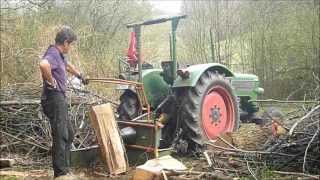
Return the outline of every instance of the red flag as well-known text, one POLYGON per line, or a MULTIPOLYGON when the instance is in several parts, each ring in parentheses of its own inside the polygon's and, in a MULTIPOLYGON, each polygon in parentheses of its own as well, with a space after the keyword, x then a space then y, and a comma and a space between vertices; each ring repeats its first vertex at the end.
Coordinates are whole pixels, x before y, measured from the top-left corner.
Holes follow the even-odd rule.
POLYGON ((136 67, 136 66, 138 62, 137 54, 136 49, 136 39, 135 32, 131 32, 130 42, 128 52, 127 51, 128 63, 129 63, 131 67, 136 67))

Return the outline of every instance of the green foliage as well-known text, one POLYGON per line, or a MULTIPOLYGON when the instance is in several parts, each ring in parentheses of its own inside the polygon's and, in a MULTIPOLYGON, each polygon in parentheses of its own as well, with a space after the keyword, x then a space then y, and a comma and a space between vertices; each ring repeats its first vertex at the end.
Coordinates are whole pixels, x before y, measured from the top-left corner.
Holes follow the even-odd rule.
POLYGON ((258 75, 265 90, 265 96, 275 98, 289 98, 293 99, 308 98, 320 98, 314 90, 318 86, 315 82, 315 78, 320 76, 320 60, 319 5, 319 1, 275 1, 267 0, 264 1, 184 1, 184 10, 189 16, 189 21, 184 24, 182 37, 184 43, 182 48, 183 52, 181 58, 186 60, 190 63, 202 63, 214 61, 222 63, 233 69, 234 71, 246 73, 253 73, 258 75), (213 35, 214 58, 211 57, 210 46, 210 29, 213 35))
POLYGON ((39 5, 31 4, 26 1, 19 1, 1 9, 1 83, 3 84, 30 81, 40 81, 38 64, 44 52, 50 44, 54 44, 55 33, 60 26, 65 25, 71 26, 76 32, 78 36, 78 40, 69 55, 69 60, 84 72, 92 77, 113 76, 117 70, 118 56, 123 56, 128 46, 129 32, 125 25, 134 21, 139 21, 151 17, 151 6, 146 2, 141 1, 97 0, 88 0, 84 1, 72 0, 66 1, 43 1, 43 5, 39 0, 39 5), (16 6, 20 8, 15 9, 16 6))

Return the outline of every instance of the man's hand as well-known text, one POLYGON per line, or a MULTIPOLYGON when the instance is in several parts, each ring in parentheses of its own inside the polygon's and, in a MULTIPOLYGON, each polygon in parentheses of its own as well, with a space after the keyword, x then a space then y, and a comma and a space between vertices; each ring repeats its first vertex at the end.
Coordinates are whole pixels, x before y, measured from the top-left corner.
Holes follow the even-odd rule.
POLYGON ((89 83, 89 81, 84 75, 80 74, 76 77, 81 80, 81 81, 84 85, 88 85, 89 83))
POLYGON ((56 89, 57 87, 57 83, 55 79, 53 77, 53 82, 51 83, 48 81, 47 80, 45 81, 48 86, 47 85, 48 89, 56 89))
POLYGON ((52 76, 51 70, 51 66, 49 62, 47 61, 49 60, 43 59, 39 64, 39 65, 41 72, 43 78, 48 85, 53 88, 56 88, 56 84, 57 84, 55 80, 52 76))
POLYGON ((74 75, 79 79, 80 79, 83 84, 86 85, 90 82, 85 78, 85 76, 80 73, 79 70, 76 69, 72 64, 68 63, 67 66, 67 71, 74 75))
POLYGON ((84 85, 88 85, 89 83, 89 81, 86 77, 82 76, 81 80, 84 85))

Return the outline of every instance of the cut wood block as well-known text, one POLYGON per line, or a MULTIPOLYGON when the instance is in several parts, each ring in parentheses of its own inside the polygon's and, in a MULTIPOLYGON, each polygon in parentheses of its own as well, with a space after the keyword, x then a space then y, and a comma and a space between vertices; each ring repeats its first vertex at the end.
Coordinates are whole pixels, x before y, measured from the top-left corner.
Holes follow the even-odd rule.
POLYGON ((159 174, 152 172, 148 171, 144 169, 136 169, 133 176, 132 180, 162 180, 164 179, 162 175, 163 174, 159 174))
POLYGON ((101 155, 102 159, 106 165, 108 172, 113 175, 116 175, 127 171, 128 167, 128 162, 126 156, 126 152, 119 133, 117 124, 111 104, 107 103, 109 104, 105 104, 94 106, 92 106, 90 112, 89 116, 96 134, 98 141, 99 147, 100 145, 101 155))
POLYGON ((49 180, 53 179, 51 174, 49 170, 37 170, 19 171, 6 170, 2 171, 0 169, 0 179, 3 180, 49 180))
POLYGON ((187 169, 184 164, 169 155, 168 156, 164 156, 160 158, 149 160, 144 164, 140 166, 137 167, 134 174, 132 179, 135 180, 160 180, 164 179, 162 172, 164 170, 178 170, 182 171, 187 169))
POLYGON ((17 177, 23 178, 28 176, 28 172, 11 171, 0 171, 0 180, 2 176, 3 177, 7 176, 10 177, 11 177, 13 176, 19 178, 17 177))
POLYGON ((12 167, 14 165, 15 161, 14 159, 0 159, 0 168, 12 167))

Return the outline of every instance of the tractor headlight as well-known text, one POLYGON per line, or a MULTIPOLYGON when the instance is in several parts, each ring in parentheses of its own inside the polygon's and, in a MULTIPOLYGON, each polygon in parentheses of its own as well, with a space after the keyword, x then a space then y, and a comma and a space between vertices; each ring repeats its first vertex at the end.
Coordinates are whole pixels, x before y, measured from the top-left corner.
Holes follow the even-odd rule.
POLYGON ((258 94, 260 95, 264 94, 264 89, 260 87, 257 88, 256 87, 254 91, 258 94))
POLYGON ((178 71, 177 69, 177 74, 183 79, 188 79, 190 76, 190 72, 186 70, 179 69, 178 71))

